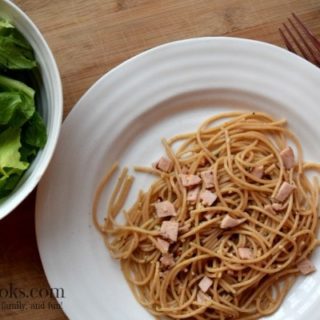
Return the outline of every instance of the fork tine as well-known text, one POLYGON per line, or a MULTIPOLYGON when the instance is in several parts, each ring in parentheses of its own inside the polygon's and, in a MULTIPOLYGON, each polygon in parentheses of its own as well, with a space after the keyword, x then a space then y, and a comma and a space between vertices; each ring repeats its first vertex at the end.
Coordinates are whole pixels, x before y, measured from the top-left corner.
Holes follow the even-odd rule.
POLYGON ((303 56, 306 60, 309 60, 309 56, 308 55, 304 49, 294 35, 291 31, 284 22, 283 26, 296 46, 297 46, 303 56))
POLYGON ((316 48, 320 51, 320 42, 317 38, 305 25, 298 17, 295 13, 292 13, 292 15, 297 22, 304 31, 305 33, 310 39, 316 48))
POLYGON ((317 58, 317 57, 314 52, 314 49, 310 47, 309 43, 305 40, 304 36, 302 35, 300 31, 292 21, 290 18, 288 20, 290 24, 294 30, 297 34, 300 39, 303 43, 309 53, 312 57, 313 63, 318 64, 319 64, 320 61, 317 58))
POLYGON ((282 30, 283 29, 279 28, 279 31, 282 38, 288 50, 293 53, 297 54, 297 53, 286 36, 282 30))

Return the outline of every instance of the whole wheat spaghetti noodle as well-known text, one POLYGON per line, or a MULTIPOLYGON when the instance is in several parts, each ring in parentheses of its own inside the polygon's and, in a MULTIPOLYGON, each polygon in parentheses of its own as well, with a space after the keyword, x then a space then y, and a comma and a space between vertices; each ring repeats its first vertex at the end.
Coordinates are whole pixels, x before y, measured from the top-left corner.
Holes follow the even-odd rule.
POLYGON ((264 113, 240 113, 235 112, 216 115, 203 122, 196 132, 178 135, 168 140, 163 140, 166 155, 151 167, 135 167, 136 171, 152 174, 156 176, 155 180, 147 191, 140 191, 134 204, 129 210, 122 210, 133 181, 127 169, 123 170, 110 198, 104 225, 98 222, 98 206, 101 193, 117 169, 115 164, 98 187, 93 206, 93 219, 113 257, 120 260, 122 271, 136 299, 157 318, 166 317, 173 319, 218 319, 222 320, 233 319, 250 320, 271 314, 276 311, 299 274, 308 274, 316 270, 309 257, 317 245, 318 209, 319 184, 317 179, 309 180, 305 174, 307 170, 320 170, 319 164, 304 163, 301 146, 298 139, 287 129, 285 120, 276 120, 264 113), (122 211, 127 221, 121 225, 115 219, 122 211))

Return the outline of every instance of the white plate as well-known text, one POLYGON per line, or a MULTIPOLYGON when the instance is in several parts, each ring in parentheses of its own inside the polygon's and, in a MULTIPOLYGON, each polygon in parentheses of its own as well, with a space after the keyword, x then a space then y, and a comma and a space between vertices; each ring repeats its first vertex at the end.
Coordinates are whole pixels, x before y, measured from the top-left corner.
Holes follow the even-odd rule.
MULTIPOLYGON (((121 159, 121 165, 149 165, 163 153, 160 138, 195 129, 201 121, 213 114, 227 110, 260 110, 288 119, 290 126, 300 138, 307 160, 320 160, 320 149, 317 144, 320 133, 319 117, 320 89, 320 73, 317 68, 300 58, 280 48, 264 43, 249 40, 228 38, 198 38, 166 44, 139 55, 122 64, 101 78, 81 99, 63 124, 61 136, 54 158, 38 189, 36 212, 36 227, 39 250, 46 274, 52 287, 63 287, 67 298, 63 299, 63 308, 70 319, 116 320, 121 319, 140 320, 152 318, 134 299, 121 273, 118 263, 111 259, 92 223, 91 206, 94 192, 100 178, 115 159, 121 159)), ((306 277, 300 277, 277 313, 269 318, 273 320, 287 319, 294 320, 318 320, 320 293, 320 271, 306 277)), ((137 178, 134 190, 148 187, 150 179, 142 175, 137 178)), ((318 251, 314 256, 315 263, 320 267, 320 256, 318 251)), ((131 202, 137 193, 131 192, 131 202)))

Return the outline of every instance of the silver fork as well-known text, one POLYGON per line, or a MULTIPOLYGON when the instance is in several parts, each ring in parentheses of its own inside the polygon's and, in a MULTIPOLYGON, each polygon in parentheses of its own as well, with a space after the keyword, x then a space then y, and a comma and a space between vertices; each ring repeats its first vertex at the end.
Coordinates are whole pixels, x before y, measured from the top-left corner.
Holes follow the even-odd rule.
POLYGON ((282 28, 279 29, 280 34, 288 50, 298 55, 300 55, 312 63, 320 67, 320 42, 317 38, 296 15, 297 14, 292 13, 292 18, 288 18, 288 22, 282 24, 282 28))

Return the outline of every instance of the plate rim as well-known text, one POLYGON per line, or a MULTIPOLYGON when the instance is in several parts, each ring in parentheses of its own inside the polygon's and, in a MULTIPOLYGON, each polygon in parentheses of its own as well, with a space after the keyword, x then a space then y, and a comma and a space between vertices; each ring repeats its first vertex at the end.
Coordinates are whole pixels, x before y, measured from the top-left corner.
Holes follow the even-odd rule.
POLYGON ((89 88, 85 91, 74 105, 68 114, 63 121, 62 128, 65 122, 78 107, 86 97, 92 91, 94 87, 98 85, 107 77, 111 74, 140 58, 151 53, 168 47, 173 46, 179 45, 188 42, 195 42, 207 40, 212 41, 232 41, 245 42, 260 46, 260 45, 278 50, 283 54, 286 54, 291 57, 298 58, 298 61, 305 63, 310 66, 315 70, 319 71, 319 68, 307 60, 298 55, 295 54, 284 48, 274 44, 268 42, 247 38, 238 37, 220 36, 206 36, 202 37, 193 37, 167 42, 161 44, 147 49, 134 55, 123 61, 117 65, 108 70, 103 74, 95 81, 91 84, 89 88))

